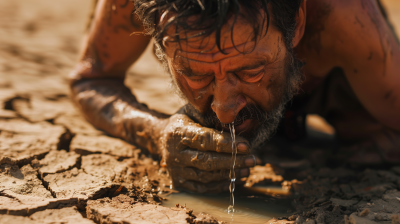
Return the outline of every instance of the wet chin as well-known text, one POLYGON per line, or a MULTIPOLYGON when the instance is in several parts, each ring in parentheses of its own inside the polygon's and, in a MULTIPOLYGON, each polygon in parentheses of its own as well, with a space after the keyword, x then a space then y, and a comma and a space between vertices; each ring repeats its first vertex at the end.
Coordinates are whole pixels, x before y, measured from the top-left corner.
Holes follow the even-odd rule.
MULTIPOLYGON (((269 112, 263 112, 262 119, 257 120, 256 124, 251 126, 248 130, 240 132, 235 132, 247 139, 250 143, 252 148, 255 149, 260 146, 272 136, 276 130, 278 126, 283 113, 284 107, 283 101, 278 107, 273 110, 269 112)), ((211 112, 206 114, 202 114, 198 111, 191 105, 187 104, 185 107, 185 113, 190 117, 203 126, 216 129, 217 130, 229 130, 224 128, 222 123, 218 119, 216 115, 211 112)), ((238 121, 234 124, 239 123, 238 121)))

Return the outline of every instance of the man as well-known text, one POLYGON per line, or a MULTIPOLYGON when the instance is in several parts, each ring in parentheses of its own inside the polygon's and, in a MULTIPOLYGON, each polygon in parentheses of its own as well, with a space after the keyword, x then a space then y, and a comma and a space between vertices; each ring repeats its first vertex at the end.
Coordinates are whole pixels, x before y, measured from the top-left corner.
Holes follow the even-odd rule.
POLYGON ((400 51, 398 43, 377 0, 212 0, 134 0, 135 7, 127 0, 99 0, 95 14, 80 61, 72 75, 71 85, 73 98, 91 123, 99 128, 148 150, 161 158, 161 165, 168 167, 175 186, 199 192, 227 190, 232 148, 230 125, 235 128, 238 153, 235 169, 238 179, 249 175, 249 168, 258 162, 251 153, 270 138, 277 128, 284 113, 285 118, 281 125, 286 136, 294 140, 303 136, 301 126, 304 113, 317 113, 326 118, 336 130, 337 138, 341 143, 334 155, 345 162, 374 164, 399 162, 400 100, 400 51), (179 94, 186 99, 188 104, 174 115, 170 116, 151 110, 139 102, 124 84, 126 70, 142 53, 151 39, 142 33, 150 34, 155 39, 156 53, 170 74, 179 94), (134 7, 139 19, 132 13, 134 7), (296 98, 287 104, 297 92, 296 98))

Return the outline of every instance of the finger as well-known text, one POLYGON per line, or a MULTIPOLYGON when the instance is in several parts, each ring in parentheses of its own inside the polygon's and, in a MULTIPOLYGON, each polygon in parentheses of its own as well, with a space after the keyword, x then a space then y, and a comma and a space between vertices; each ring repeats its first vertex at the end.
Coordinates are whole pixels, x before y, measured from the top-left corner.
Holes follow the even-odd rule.
MULTIPOLYGON (((180 180, 180 182, 189 180, 203 183, 207 183, 221 181, 226 181, 230 180, 230 170, 223 170, 207 171, 203 171, 196 168, 190 167, 172 167, 174 168, 170 168, 170 173, 174 176, 179 176, 180 180)), ((247 177, 250 173, 250 169, 248 168, 243 168, 241 169, 235 169, 235 178, 238 179, 245 177, 247 177)))
MULTIPOLYGON (((224 191, 228 191, 229 189, 230 182, 224 181, 206 183, 202 183, 194 181, 186 181, 181 183, 177 182, 177 184, 174 180, 173 184, 174 188, 183 188, 190 191, 200 193, 219 193, 224 191)), ((243 181, 237 180, 234 185, 243 185, 244 183, 243 181)))
MULTIPOLYGON (((226 132, 222 133, 214 129, 206 128, 199 126, 190 125, 185 127, 185 131, 181 143, 189 148, 196 149, 203 151, 211 151, 228 153, 232 153, 232 138, 230 134, 226 132)), ((250 150, 250 146, 248 141, 244 138, 240 136, 235 136, 236 139, 235 144, 237 147, 237 154, 248 154, 250 150)))
MULTIPOLYGON (((222 170, 229 170, 231 167, 232 158, 230 154, 219 153, 215 152, 205 152, 192 149, 187 149, 180 152, 176 155, 179 158, 175 158, 172 162, 174 165, 182 167, 194 167, 201 170, 205 171, 222 170)), ((256 159, 254 155, 237 155, 235 162, 235 169, 240 168, 253 167, 256 163, 256 159)))

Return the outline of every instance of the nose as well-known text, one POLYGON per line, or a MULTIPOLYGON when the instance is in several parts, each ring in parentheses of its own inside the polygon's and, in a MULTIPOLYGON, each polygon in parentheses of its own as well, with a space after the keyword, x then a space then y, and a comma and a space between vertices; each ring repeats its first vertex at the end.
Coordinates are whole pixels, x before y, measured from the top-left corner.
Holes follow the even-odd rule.
POLYGON ((214 96, 213 101, 211 105, 212 110, 215 112, 220 122, 225 123, 232 123, 235 119, 239 111, 246 106, 246 99, 241 93, 237 78, 231 75, 227 75, 224 79, 215 79, 214 96))

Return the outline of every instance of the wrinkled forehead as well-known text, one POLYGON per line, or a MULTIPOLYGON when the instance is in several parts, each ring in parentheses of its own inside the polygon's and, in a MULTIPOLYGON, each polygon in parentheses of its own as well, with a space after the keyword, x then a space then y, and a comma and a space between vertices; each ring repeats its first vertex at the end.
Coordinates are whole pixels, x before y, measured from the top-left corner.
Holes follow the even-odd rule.
MULTIPOLYGON (((164 48, 166 52, 170 57, 177 54, 186 52, 190 53, 211 54, 216 54, 221 53, 217 46, 217 40, 216 36, 218 32, 214 31, 213 33, 205 35, 203 30, 193 31, 187 31, 181 28, 171 25, 168 28, 162 42, 164 48)), ((249 49, 254 48, 254 26, 245 19, 243 14, 239 14, 236 19, 232 15, 222 27, 219 39, 220 41, 220 48, 224 51, 232 51, 232 49, 239 50, 240 52, 244 52, 249 49)), ((160 18, 160 23, 162 24, 167 22, 174 14, 164 12, 160 18)), ((199 16, 192 16, 188 18, 188 24, 197 20, 199 16)))

